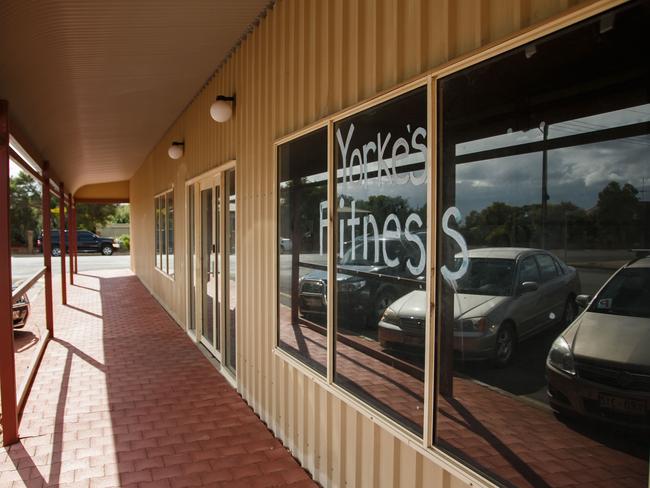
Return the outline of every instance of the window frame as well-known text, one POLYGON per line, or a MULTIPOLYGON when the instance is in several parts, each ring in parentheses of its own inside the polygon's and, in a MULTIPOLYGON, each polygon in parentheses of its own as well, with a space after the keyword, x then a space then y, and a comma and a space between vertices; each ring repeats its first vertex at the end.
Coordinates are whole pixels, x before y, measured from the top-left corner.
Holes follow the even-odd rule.
MULTIPOLYGON (((336 181, 336 168, 333 172, 330 167, 333 160, 333 155, 331 151, 333 147, 333 137, 331 137, 333 122, 326 120, 309 126, 274 142, 273 148, 274 154, 273 176, 274 186, 274 201, 272 218, 274 223, 274 250, 273 267, 275 274, 274 286, 273 315, 275 320, 272 346, 274 351, 278 351, 308 371, 320 378, 326 378, 326 384, 333 384, 333 362, 334 354, 329 353, 333 347, 333 340, 330 344, 330 315, 335 316, 332 306, 327 306, 326 328, 327 332, 327 354, 325 367, 326 375, 324 375, 313 366, 308 364, 289 352, 284 350, 280 347, 279 290, 280 277, 279 268, 280 240, 281 238, 279 209, 280 205, 280 187, 279 154, 281 146, 317 132, 326 128, 327 152, 327 171, 328 177, 327 194, 328 210, 327 217, 329 228, 333 227, 329 223, 333 221, 333 217, 330 211, 330 202, 335 200, 331 195, 331 186, 330 181, 336 181)), ((330 284, 335 273, 330 273, 331 264, 329 255, 331 247, 335 243, 336 233, 328 230, 326 244, 327 250, 327 273, 328 285, 326 291, 328 297, 333 289, 330 284)))
POLYGON ((325 118, 277 140, 273 143, 274 157, 273 171, 274 193, 273 217, 274 221, 274 268, 275 272, 273 310, 274 321, 273 347, 274 353, 348 404, 353 405, 366 416, 384 426, 391 432, 430 455, 432 451, 426 445, 431 437, 433 425, 431 414, 434 402, 433 396, 434 380, 429 375, 433 373, 433 352, 435 334, 430 323, 434 320, 432 300, 435 296, 435 227, 436 203, 432 198, 437 181, 431 133, 436 130, 434 124, 435 96, 434 79, 430 74, 403 83, 372 98, 325 118), (425 268, 427 301, 430 312, 426 317, 425 334, 425 363, 423 435, 418 435, 364 400, 334 382, 334 371, 336 348, 336 301, 330 301, 327 310, 327 354, 326 375, 321 374, 294 356, 279 347, 279 309, 278 305, 279 281, 279 185, 279 147, 294 140, 327 127, 327 169, 329 182, 327 195, 328 209, 327 217, 329 228, 334 230, 327 233, 327 264, 328 270, 327 297, 335 296, 338 228, 333 223, 338 221, 337 188, 337 172, 334 155, 335 145, 334 124, 342 120, 373 108, 422 87, 426 87, 427 97, 427 186, 426 190, 428 206, 427 227, 429 234, 426 245, 427 257, 425 268))
MULTIPOLYGON (((298 370, 309 379, 414 449, 419 453, 471 486, 484 486, 497 487, 495 483, 468 465, 434 445, 435 416, 438 408, 437 377, 437 336, 438 330, 436 306, 438 210, 439 196, 437 191, 439 170, 438 147, 438 81, 446 77, 574 25, 624 4, 628 0, 600 0, 591 4, 557 14, 537 25, 515 32, 509 37, 484 46, 462 57, 454 59, 367 99, 275 140, 273 144, 273 199, 272 216, 274 220, 273 269, 275 276, 272 305, 274 321, 273 346, 274 355, 298 370), (423 436, 416 435, 366 402, 334 383, 333 377, 336 331, 334 327, 335 312, 330 305, 327 311, 327 376, 322 375, 279 347, 278 340, 279 324, 278 291, 279 240, 278 213, 278 147, 286 143, 327 126, 327 151, 329 180, 336 183, 336 168, 334 162, 334 139, 333 126, 335 122, 385 102, 423 85, 427 85, 427 139, 428 175, 427 184, 428 228, 426 276, 427 301, 429 312, 426 317, 424 403, 424 415, 423 436)), ((334 296, 334 282, 336 270, 336 228, 337 214, 335 202, 336 185, 328 185, 328 224, 335 232, 328 232, 328 296, 334 296)))
MULTIPOLYGON (((154 269, 164 276, 172 281, 175 281, 175 272, 169 273, 169 266, 168 241, 169 237, 168 220, 168 210, 167 203, 169 194, 175 199, 173 184, 172 187, 164 191, 154 195, 154 246, 155 262, 154 269), (158 249, 156 249, 156 239, 158 243, 158 249)), ((171 228, 175 230, 176 224, 173 219, 171 228)), ((176 211, 174 211, 172 217, 174 220, 176 211)))

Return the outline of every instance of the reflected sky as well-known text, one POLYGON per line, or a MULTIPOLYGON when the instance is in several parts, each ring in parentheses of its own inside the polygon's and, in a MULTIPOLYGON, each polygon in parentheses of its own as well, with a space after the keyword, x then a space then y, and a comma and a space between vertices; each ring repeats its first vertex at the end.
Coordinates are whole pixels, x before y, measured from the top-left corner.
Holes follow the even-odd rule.
MULTIPOLYGON (((650 201, 650 162, 648 156, 650 148, 650 135, 636 137, 548 151, 548 191, 551 203, 570 202, 586 210, 595 207, 599 193, 609 182, 630 183, 638 189, 640 200, 650 201)), ((541 204, 542 165, 542 151, 529 154, 462 164, 457 166, 456 203, 464 217, 473 210, 479 211, 496 201, 515 206, 541 204), (509 190, 504 192, 504 186, 509 190)))

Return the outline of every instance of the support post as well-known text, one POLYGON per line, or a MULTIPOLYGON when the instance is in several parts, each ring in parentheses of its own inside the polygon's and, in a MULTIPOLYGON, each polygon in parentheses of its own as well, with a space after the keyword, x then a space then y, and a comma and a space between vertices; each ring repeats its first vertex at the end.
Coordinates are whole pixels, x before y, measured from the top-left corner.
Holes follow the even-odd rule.
POLYGON ((73 219, 75 231, 75 243, 74 264, 74 273, 78 275, 78 250, 76 237, 77 235, 77 212, 76 201, 73 210, 73 219))
POLYGON ((65 212, 65 195, 63 182, 59 182, 59 187, 60 191, 59 206, 59 243, 61 263, 61 280, 62 304, 66 306, 67 302, 66 275, 66 264, 65 260, 66 254, 66 240, 69 241, 69 235, 67 240, 66 237, 65 212))
POLYGON ((541 235, 541 249, 547 249, 546 242, 546 226, 548 215, 548 202, 549 198, 548 191, 548 152, 546 144, 548 137, 548 123, 542 122, 543 126, 542 128, 544 148, 542 154, 542 196, 541 235))
POLYGON ((74 205, 71 192, 69 195, 68 222, 68 231, 69 253, 69 275, 70 285, 74 285, 74 256, 76 252, 76 243, 77 239, 76 232, 76 225, 74 219, 74 205))
POLYGON ((42 246, 44 261, 44 265, 46 269, 45 276, 45 297, 46 325, 51 337, 54 337, 53 322, 53 299, 52 278, 51 251, 52 247, 51 242, 51 188, 49 172, 49 162, 45 161, 43 167, 42 202, 42 211, 43 229, 42 246))
POLYGON ((9 138, 10 134, 9 129, 8 104, 7 100, 0 100, 0 237, 0 281, 0 396, 2 407, 2 431, 3 445, 13 444, 18 441, 18 426, 13 327, 12 302, 11 254, 10 237, 10 205, 9 138))

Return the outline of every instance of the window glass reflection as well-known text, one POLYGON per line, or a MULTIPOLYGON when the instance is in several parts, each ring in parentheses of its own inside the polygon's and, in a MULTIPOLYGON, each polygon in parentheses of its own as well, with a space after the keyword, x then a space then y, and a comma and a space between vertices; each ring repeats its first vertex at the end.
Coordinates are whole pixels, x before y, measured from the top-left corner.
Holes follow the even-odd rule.
POLYGON ((279 317, 278 346, 325 375, 327 362, 327 164, 327 132, 324 128, 278 147, 279 194, 278 209, 279 254, 278 259, 278 309, 279 317))
POLYGON ((227 264, 226 293, 226 302, 228 306, 226 309, 226 363, 233 373, 236 369, 236 309, 237 305, 236 276, 237 263, 236 248, 236 196, 235 169, 227 171, 225 179, 227 188, 226 197, 228 208, 228 216, 226 217, 226 246, 228 258, 227 264))
POLYGON ((633 2, 605 15, 614 19, 613 29, 603 29, 601 18, 592 19, 536 42, 534 51, 522 48, 440 80, 439 207, 437 348, 439 357, 435 443, 500 483, 509 486, 647 486, 650 430, 650 279, 650 166, 649 91, 650 65, 633 53, 641 46, 649 47, 650 17, 646 2, 633 2))
POLYGON ((425 283, 427 206, 426 163, 427 128, 426 121, 426 88, 421 88, 346 119, 335 124, 335 165, 337 169, 337 206, 338 220, 337 235, 336 324, 337 332, 335 370, 335 382, 417 433, 422 432, 426 293, 425 283))
POLYGON ((155 223, 154 228, 155 255, 155 265, 157 268, 161 268, 160 237, 160 198, 156 197, 154 200, 154 219, 155 223))
POLYGON ((168 268, 167 272, 170 276, 174 276, 174 207, 173 192, 169 192, 167 195, 167 223, 166 228, 167 236, 167 244, 166 248, 167 252, 168 268))

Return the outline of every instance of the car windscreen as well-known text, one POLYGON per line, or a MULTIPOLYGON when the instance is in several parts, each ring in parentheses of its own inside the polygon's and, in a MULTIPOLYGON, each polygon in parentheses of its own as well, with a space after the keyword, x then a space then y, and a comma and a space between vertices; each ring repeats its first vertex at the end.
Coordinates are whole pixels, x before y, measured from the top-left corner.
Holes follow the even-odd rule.
POLYGON ((368 239, 366 252, 364 254, 364 248, 367 245, 362 241, 357 242, 353 250, 352 248, 348 249, 341 260, 339 264, 353 266, 370 266, 387 267, 384 258, 383 246, 386 245, 386 254, 391 259, 400 257, 404 255, 405 251, 403 243, 399 240, 378 240, 378 253, 375 255, 375 241, 372 239, 368 239))
MULTIPOLYGON (((470 258, 467 272, 457 281, 457 293, 497 296, 508 296, 512 294, 512 288, 514 279, 515 261, 508 259, 484 258, 470 258)), ((462 259, 456 258, 456 267, 460 267, 462 259)))
POLYGON ((590 312, 636 317, 650 318, 650 268, 625 268, 615 275, 605 286, 593 302, 589 309, 590 312))

